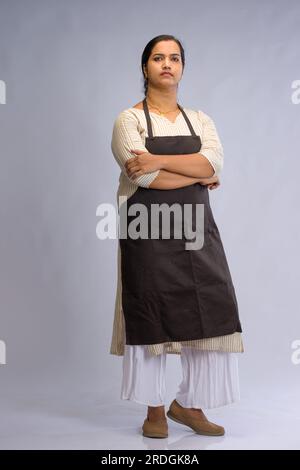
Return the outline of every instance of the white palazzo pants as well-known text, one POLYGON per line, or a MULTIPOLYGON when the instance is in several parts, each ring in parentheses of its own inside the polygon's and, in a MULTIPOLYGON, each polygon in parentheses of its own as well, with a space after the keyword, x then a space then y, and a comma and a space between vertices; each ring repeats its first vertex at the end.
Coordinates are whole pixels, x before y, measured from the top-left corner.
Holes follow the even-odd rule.
MULTIPOLYGON (((189 347, 182 346, 181 353, 182 379, 175 398, 180 405, 187 408, 195 408, 208 409, 223 406, 240 400, 240 396, 237 353, 233 353, 218 351, 204 351, 189 347)), ((125 345, 123 360, 123 373, 120 399, 131 400, 149 406, 160 406, 165 405, 166 397, 166 363, 167 353, 156 355, 151 355, 145 345, 125 345)))

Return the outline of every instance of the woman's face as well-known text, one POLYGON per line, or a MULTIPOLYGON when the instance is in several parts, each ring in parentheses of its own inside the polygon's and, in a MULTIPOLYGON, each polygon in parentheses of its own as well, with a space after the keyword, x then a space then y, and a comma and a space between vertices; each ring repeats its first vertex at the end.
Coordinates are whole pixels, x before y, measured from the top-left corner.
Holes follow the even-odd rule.
POLYGON ((157 87, 165 87, 176 86, 180 80, 182 75, 183 67, 179 45, 175 41, 169 40, 167 41, 160 41, 153 48, 147 64, 147 68, 143 67, 148 78, 148 84, 150 83, 157 87), (171 75, 162 75, 163 72, 170 72, 171 75))

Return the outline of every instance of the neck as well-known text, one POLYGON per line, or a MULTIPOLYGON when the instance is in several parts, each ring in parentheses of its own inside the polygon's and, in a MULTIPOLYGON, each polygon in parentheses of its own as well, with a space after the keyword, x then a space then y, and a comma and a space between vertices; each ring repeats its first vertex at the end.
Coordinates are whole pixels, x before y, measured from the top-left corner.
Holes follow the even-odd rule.
POLYGON ((163 90, 157 90, 150 87, 149 86, 146 97, 147 101, 151 103, 154 106, 156 106, 163 111, 166 110, 175 110, 177 105, 177 92, 176 88, 174 89, 162 91, 163 90))

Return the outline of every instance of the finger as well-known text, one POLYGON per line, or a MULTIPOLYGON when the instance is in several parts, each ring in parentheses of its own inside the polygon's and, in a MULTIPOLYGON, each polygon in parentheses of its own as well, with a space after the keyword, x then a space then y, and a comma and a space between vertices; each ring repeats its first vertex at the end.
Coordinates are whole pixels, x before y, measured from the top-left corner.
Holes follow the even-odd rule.
POLYGON ((134 180, 143 174, 142 173, 141 171, 138 171, 136 172, 130 177, 134 180))
POLYGON ((133 172, 141 169, 139 165, 135 163, 133 164, 132 164, 129 166, 128 166, 127 170, 131 172, 133 172))
POLYGON ((128 159, 125 165, 127 170, 131 169, 132 167, 136 165, 136 161, 135 159, 130 161, 128 159))
POLYGON ((130 167, 134 162, 135 164, 136 158, 137 157, 133 157, 131 158, 125 162, 125 166, 128 167, 130 167))
POLYGON ((128 169, 128 171, 127 171, 129 175, 131 175, 138 171, 140 171, 140 170, 139 166, 136 165, 128 169))

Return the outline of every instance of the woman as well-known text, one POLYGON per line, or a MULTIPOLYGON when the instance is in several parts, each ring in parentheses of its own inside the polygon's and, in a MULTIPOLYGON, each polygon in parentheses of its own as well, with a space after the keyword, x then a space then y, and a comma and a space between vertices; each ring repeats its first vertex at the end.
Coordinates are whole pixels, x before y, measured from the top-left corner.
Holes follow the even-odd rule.
POLYGON ((142 427, 143 435, 149 437, 168 437, 168 425, 165 413, 165 377, 166 357, 168 353, 181 354, 183 379, 166 415, 178 423, 187 425, 197 433, 208 435, 224 435, 224 428, 209 421, 202 409, 222 406, 239 400, 239 387, 237 353, 244 351, 237 303, 235 292, 220 235, 210 207, 208 190, 219 186, 219 174, 223 166, 223 149, 212 119, 206 113, 182 107, 177 101, 177 90, 185 64, 184 50, 179 40, 169 34, 154 37, 147 45, 142 56, 142 69, 144 77, 145 99, 120 113, 114 124, 112 140, 112 152, 121 169, 117 196, 119 205, 120 225, 125 224, 126 236, 120 236, 118 251, 118 283, 110 354, 123 355, 123 374, 121 398, 148 405, 147 417, 142 427), (164 237, 160 223, 155 237, 151 236, 158 223, 153 220, 152 208, 163 205, 182 209, 183 219, 174 215, 169 237, 164 237), (204 234, 204 244, 187 250, 186 223, 196 236, 204 234), (147 215, 136 224, 134 204, 141 204, 147 215), (204 208, 204 222, 200 231, 195 212, 197 205, 204 208), (138 226, 147 229, 147 236, 132 235, 138 226), (187 205, 193 207, 187 218, 185 211, 187 205), (175 229, 182 229, 180 238, 175 233, 175 229))

